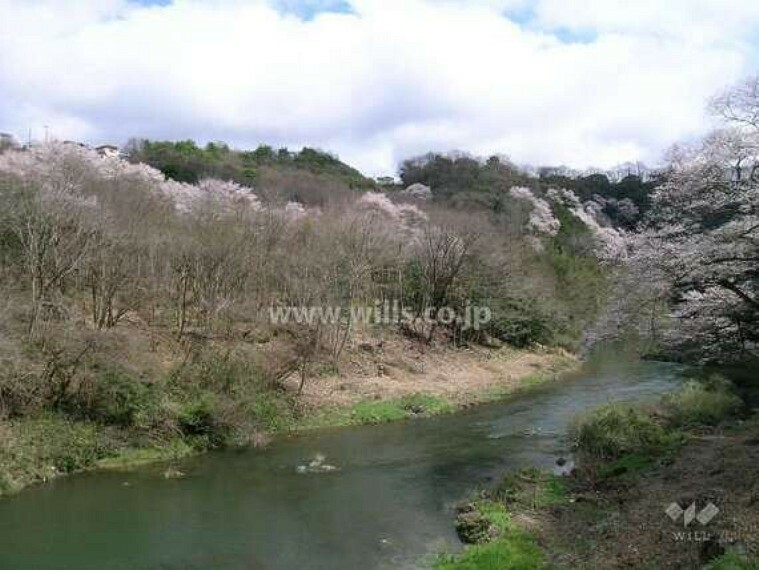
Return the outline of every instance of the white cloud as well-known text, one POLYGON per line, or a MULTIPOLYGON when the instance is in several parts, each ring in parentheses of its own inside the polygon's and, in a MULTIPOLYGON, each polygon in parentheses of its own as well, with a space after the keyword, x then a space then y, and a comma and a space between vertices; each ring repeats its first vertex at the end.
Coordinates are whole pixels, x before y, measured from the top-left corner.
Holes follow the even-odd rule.
POLYGON ((392 171, 402 157, 431 150, 466 149, 482 154, 506 153, 519 162, 607 166, 627 160, 655 161, 663 148, 678 139, 695 135, 705 128, 704 102, 712 93, 749 72, 757 46, 759 11, 754 2, 734 2, 728 11, 713 0, 654 2, 526 0, 352 0, 350 12, 311 12, 340 9, 344 3, 332 0, 300 0, 310 17, 299 19, 295 0, 176 0, 168 6, 143 6, 131 1, 0 0, 0 129, 23 135, 30 126, 40 133, 44 124, 58 137, 120 142, 133 135, 167 138, 223 139, 241 147, 265 143, 326 147, 373 174, 392 171), (569 43, 559 39, 566 30, 582 35, 583 42, 569 43))

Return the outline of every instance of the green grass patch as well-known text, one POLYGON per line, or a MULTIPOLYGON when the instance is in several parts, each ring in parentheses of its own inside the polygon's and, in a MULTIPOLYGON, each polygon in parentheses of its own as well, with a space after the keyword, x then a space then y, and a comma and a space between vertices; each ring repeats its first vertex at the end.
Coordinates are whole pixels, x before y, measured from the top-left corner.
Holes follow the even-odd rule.
POLYGON ((445 399, 432 395, 417 393, 398 398, 386 400, 364 400, 349 407, 338 407, 326 409, 302 418, 294 428, 300 430, 332 427, 342 427, 354 425, 376 424, 418 417, 427 417, 455 411, 456 407, 445 399))
POLYGON ((615 477, 635 475, 653 466, 664 457, 674 452, 687 438, 687 434, 669 425, 650 408, 627 404, 618 404, 614 403, 596 408, 576 419, 570 429, 573 445, 577 453, 579 472, 590 481, 601 481, 615 477))
POLYGON ((502 502, 482 499, 474 503, 477 514, 486 520, 497 532, 498 537, 488 542, 469 546, 461 553, 440 555, 434 565, 437 570, 525 570, 544 567, 543 557, 534 537, 514 524, 510 512, 502 502))
POLYGON ((495 491, 492 499, 478 499, 472 502, 465 514, 457 519, 457 530, 461 536, 462 531, 460 527, 464 525, 470 539, 474 538, 478 543, 467 547, 463 552, 456 554, 442 554, 433 566, 438 570, 482 570, 537 569, 546 567, 543 556, 534 536, 517 525, 514 521, 512 513, 538 510, 548 506, 566 503, 568 499, 566 482, 561 478, 538 469, 528 469, 507 475, 495 491))
POLYGON ((470 546, 462 553, 458 555, 447 555, 441 556, 434 566, 437 570, 527 570, 544 568, 545 564, 540 550, 534 538, 525 532, 514 530, 506 537, 498 539, 490 543, 470 546))
POLYGON ((602 479, 617 477, 625 475, 633 475, 644 471, 653 466, 657 460, 656 454, 629 454, 609 462, 602 464, 599 469, 598 474, 602 479))
POLYGON ((711 570, 759 570, 759 564, 756 560, 752 561, 747 559, 735 551, 729 551, 715 561, 712 565, 706 566, 711 570))
POLYGON ((487 520, 500 532, 504 533, 515 529, 511 519, 511 515, 503 504, 496 501, 488 500, 483 499, 475 503, 477 511, 487 520))
POLYGON ((355 423, 362 424, 367 424, 382 423, 404 419, 409 415, 398 400, 387 400, 385 401, 363 401, 354 405, 351 412, 351 416, 355 423))
POLYGON ((155 462, 178 460, 193 454, 197 450, 181 439, 177 439, 168 445, 160 447, 142 448, 130 448, 119 451, 117 455, 107 457, 97 461, 95 465, 97 468, 108 469, 128 469, 155 462))
POLYGON ((397 399, 378 401, 362 401, 353 406, 351 413, 354 422, 359 424, 382 423, 418 416, 430 416, 454 411, 454 406, 440 397, 418 393, 397 399))
POLYGON ((675 450, 686 441, 691 431, 715 426, 739 413, 743 405, 741 399, 733 393, 731 383, 722 376, 713 374, 698 380, 690 380, 674 391, 664 396, 658 406, 647 406, 619 403, 603 405, 575 419, 570 431, 579 459, 580 469, 592 478, 602 479, 638 473, 647 469, 675 450))
POLYGON ((549 506, 565 503, 567 499, 567 485, 565 480, 560 477, 539 469, 532 468, 506 475, 496 489, 494 494, 497 499, 513 508, 536 510, 549 506))

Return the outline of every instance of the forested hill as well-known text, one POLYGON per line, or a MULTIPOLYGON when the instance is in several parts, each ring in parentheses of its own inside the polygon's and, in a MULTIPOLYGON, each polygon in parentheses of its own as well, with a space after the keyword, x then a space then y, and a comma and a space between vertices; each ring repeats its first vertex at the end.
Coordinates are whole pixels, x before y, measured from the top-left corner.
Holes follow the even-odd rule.
MULTIPOLYGON (((278 181, 296 182, 295 186, 304 185, 314 187, 338 185, 353 189, 373 189, 376 185, 374 181, 328 152, 304 146, 300 151, 291 151, 286 148, 277 149, 267 145, 260 145, 254 150, 234 150, 224 142, 211 142, 202 147, 191 140, 179 141, 153 141, 145 139, 137 139, 129 142, 125 150, 130 162, 147 164, 161 171, 168 177, 177 181, 195 184, 206 177, 232 181, 246 186, 257 187, 276 186, 278 181)), ((313 202, 313 198, 296 189, 292 195, 287 197, 307 204, 313 202)))
MULTIPOLYGON (((610 225, 631 230, 651 206, 650 196, 658 181, 655 177, 647 180, 631 173, 614 181, 606 174, 598 173, 585 175, 558 168, 543 167, 532 169, 518 167, 507 159, 495 156, 485 159, 462 153, 430 153, 403 161, 400 168, 401 185, 383 184, 386 189, 402 189, 414 184, 422 184, 430 188, 432 199, 449 207, 503 211, 506 192, 514 186, 528 187, 542 197, 549 188, 565 188, 573 191, 582 202, 595 202, 610 225)), ((307 205, 321 206, 332 197, 347 190, 377 190, 380 184, 328 152, 308 147, 295 151, 260 144, 255 150, 236 150, 222 142, 212 142, 200 147, 193 141, 155 141, 139 139, 130 141, 125 150, 130 162, 149 164, 173 180, 194 184, 205 178, 228 180, 307 205)))
POLYGON ((597 173, 586 175, 571 172, 566 169, 543 167, 535 169, 520 168, 506 159, 495 156, 482 160, 462 153, 430 153, 406 160, 401 165, 400 175, 404 186, 419 183, 430 187, 436 200, 460 207, 470 207, 478 205, 498 211, 504 207, 504 191, 516 186, 527 187, 541 195, 551 188, 563 188, 573 191, 582 202, 595 202, 600 206, 600 210, 613 225, 631 230, 651 206, 651 194, 660 181, 655 177, 645 180, 639 175, 630 173, 613 182, 607 174, 597 173))

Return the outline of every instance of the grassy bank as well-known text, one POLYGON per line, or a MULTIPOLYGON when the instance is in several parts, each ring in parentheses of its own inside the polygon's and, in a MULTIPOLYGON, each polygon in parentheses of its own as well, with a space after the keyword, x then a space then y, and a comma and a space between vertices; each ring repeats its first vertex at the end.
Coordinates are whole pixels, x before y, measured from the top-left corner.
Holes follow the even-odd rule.
POLYGON ((31 484, 46 482, 60 476, 95 468, 122 468, 151 462, 175 460, 204 450, 201 445, 186 438, 178 437, 153 446, 140 446, 140 441, 134 435, 119 429, 85 421, 76 421, 54 414, 48 414, 42 417, 23 419, 2 423, 2 451, 0 455, 0 495, 14 493, 31 484))
POLYGON ((443 556, 434 566, 439 570, 460 570, 601 567, 689 567, 729 569, 759 569, 759 519, 754 507, 759 496, 752 473, 759 458, 759 421, 746 421, 741 401, 722 377, 715 375, 688 382, 653 405, 608 404, 577 418, 571 430, 577 467, 569 478, 531 471, 508 475, 497 488, 486 492, 460 510, 456 525, 463 542, 470 543, 461 554, 443 556), (683 539, 677 532, 684 530, 664 515, 664 508, 674 501, 685 506, 695 501, 701 509, 709 500, 719 506, 720 514, 706 527, 698 523, 699 540, 683 539))
POLYGON ((99 418, 108 418, 111 423, 81 418, 75 419, 64 413, 50 411, 38 416, 20 418, 0 423, 0 495, 13 493, 31 484, 47 482, 59 476, 92 469, 126 469, 153 462, 170 462, 215 448, 266 444, 272 436, 315 429, 380 423, 427 417, 452 412, 471 405, 502 399, 549 382, 578 364, 574 359, 561 355, 541 372, 534 372, 518 378, 511 378, 500 387, 485 382, 479 391, 448 397, 422 391, 398 397, 385 397, 380 393, 350 404, 303 407, 292 392, 261 389, 252 369, 232 360, 204 360, 184 365, 182 375, 183 390, 179 395, 173 388, 179 374, 171 374, 166 383, 144 386, 138 391, 117 375, 109 374, 101 384, 108 392, 89 404, 99 418))
MULTIPOLYGON (((562 374, 566 374, 578 367, 579 361, 566 355, 555 357, 543 371, 530 373, 499 384, 485 383, 477 390, 443 395, 429 392, 416 392, 397 397, 384 398, 378 395, 347 405, 327 405, 311 410, 295 422, 292 431, 381 423, 426 417, 455 412, 471 406, 504 400, 540 387, 559 379, 562 374)), ((431 385, 436 380, 431 379, 431 385)))

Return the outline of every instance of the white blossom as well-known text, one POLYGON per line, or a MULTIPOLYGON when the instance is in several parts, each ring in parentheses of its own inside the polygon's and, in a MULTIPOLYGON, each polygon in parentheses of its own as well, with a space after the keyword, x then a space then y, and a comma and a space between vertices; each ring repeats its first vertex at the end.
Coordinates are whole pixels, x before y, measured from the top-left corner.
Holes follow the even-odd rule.
POLYGON ((358 210, 372 215, 379 216, 392 228, 409 240, 418 239, 421 227, 428 218, 426 214, 415 205, 406 203, 394 203, 386 194, 374 192, 366 192, 357 202, 358 210))
POLYGON ((551 208, 548 202, 536 196, 529 188, 523 187, 512 187, 509 192, 512 197, 527 201, 533 206, 527 224, 528 230, 536 234, 543 235, 553 236, 557 234, 561 226, 560 221, 555 217, 551 208))
POLYGON ((609 226, 602 225, 599 220, 602 215, 602 206, 594 201, 589 201, 583 204, 573 191, 566 189, 557 189, 553 188, 546 191, 549 199, 564 206, 590 230, 597 242, 596 253, 602 261, 618 261, 625 256, 627 248, 624 234, 619 230, 609 226))
POLYGON ((650 227, 630 243, 632 251, 631 266, 644 284, 654 278, 668 284, 670 297, 675 301, 671 316, 678 324, 668 329, 665 339, 668 344, 690 350, 698 346, 696 358, 705 360, 726 358, 739 354, 758 353, 757 315, 759 304, 759 282, 756 278, 756 268, 759 264, 759 184, 754 174, 758 164, 753 134, 734 130, 713 133, 689 149, 678 148, 666 183, 654 194, 650 227))

